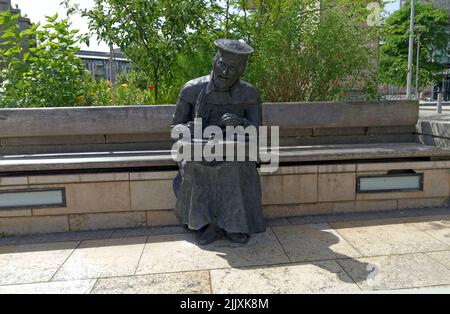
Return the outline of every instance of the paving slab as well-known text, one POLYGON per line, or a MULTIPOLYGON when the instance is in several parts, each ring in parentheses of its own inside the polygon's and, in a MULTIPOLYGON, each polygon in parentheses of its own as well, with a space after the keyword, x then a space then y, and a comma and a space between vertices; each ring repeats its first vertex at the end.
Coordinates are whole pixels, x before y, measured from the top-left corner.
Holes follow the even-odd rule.
POLYGON ((96 281, 95 279, 91 280, 64 281, 56 282, 49 282, 28 284, 16 285, 0 286, 0 294, 86 294, 90 292, 94 285, 96 281))
MULTIPOLYGON (((382 290, 378 290, 379 293, 386 294, 450 294, 450 285, 439 285, 435 286, 432 286, 416 288, 404 289, 382 290)), ((374 291, 370 292, 374 294, 374 291)))
POLYGON ((147 237, 133 237, 131 238, 119 238, 99 240, 93 240, 83 241, 80 245, 54 276, 53 280, 67 280, 86 279, 117 276, 124 276, 133 275, 135 271, 142 253, 145 243, 147 237))
POLYGON ((145 274, 175 272, 201 270, 219 268, 267 265, 285 263, 290 262, 272 231, 269 228, 265 233, 257 234, 252 236, 249 243, 244 245, 233 243, 228 240, 220 240, 210 245, 204 246, 199 246, 196 242, 196 238, 194 234, 181 234, 158 236, 149 236, 145 249, 137 270, 137 274, 145 274))
POLYGON ((289 258, 293 262, 316 261, 352 257, 361 257, 361 254, 352 247, 352 246, 327 224, 314 224, 312 225, 301 225, 272 227, 275 233, 289 258))
POLYGON ((429 256, 438 262, 446 267, 450 270, 450 251, 443 251, 439 252, 433 252, 425 253, 429 256))
POLYGON ((450 246, 450 216, 446 216, 444 217, 440 217, 440 219, 436 219, 428 221, 412 223, 413 226, 424 232, 434 238, 450 246))
POLYGON ((449 246, 439 241, 422 231, 409 224, 399 223, 395 220, 378 220, 374 221, 345 222, 339 223, 330 223, 340 235, 354 247, 364 256, 374 256, 423 252, 449 250, 449 246))
POLYGON ((20 284, 47 281, 51 279, 58 269, 72 253, 79 243, 77 240, 72 242, 67 242, 40 244, 20 245, 6 246, 0 247, 0 285, 16 284, 20 284))
POLYGON ((415 253, 417 254, 394 255, 390 256, 370 257, 355 259, 338 260, 338 262, 350 277, 364 290, 382 290, 412 288, 423 287, 437 285, 450 285, 450 270, 423 253, 415 253), (364 266, 369 264, 369 267, 364 266))
POLYGON ((123 277, 99 279, 91 293, 96 294, 181 294, 202 294, 211 293, 209 271, 199 271, 197 272, 186 272, 180 273, 160 274, 139 276, 123 277))
POLYGON ((360 292, 359 288, 334 260, 307 264, 302 264, 285 266, 242 269, 229 269, 211 270, 211 281, 213 293, 272 294, 315 293, 348 292, 360 292))

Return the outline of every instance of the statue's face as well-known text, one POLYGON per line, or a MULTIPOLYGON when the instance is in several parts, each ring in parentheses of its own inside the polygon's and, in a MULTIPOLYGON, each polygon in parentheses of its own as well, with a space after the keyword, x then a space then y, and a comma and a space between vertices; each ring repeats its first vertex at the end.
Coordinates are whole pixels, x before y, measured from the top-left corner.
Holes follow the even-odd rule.
POLYGON ((219 54, 216 59, 214 66, 213 73, 213 78, 215 87, 219 90, 227 90, 237 82, 245 70, 246 65, 246 61, 241 58, 233 58, 233 56, 224 56, 219 54))

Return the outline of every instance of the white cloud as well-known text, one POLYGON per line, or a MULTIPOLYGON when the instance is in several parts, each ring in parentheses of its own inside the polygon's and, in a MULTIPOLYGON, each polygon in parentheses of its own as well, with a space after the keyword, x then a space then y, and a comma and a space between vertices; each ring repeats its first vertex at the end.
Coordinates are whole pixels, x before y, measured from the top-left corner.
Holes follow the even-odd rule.
MULTIPOLYGON (((11 0, 13 7, 17 4, 21 10, 23 15, 27 15, 34 24, 38 22, 45 23, 45 16, 51 16, 57 13, 62 17, 66 17, 66 10, 60 4, 63 0, 11 0)), ((87 20, 78 15, 71 17, 72 28, 77 29, 84 33, 88 32, 87 20)), ((109 51, 108 46, 104 43, 97 44, 97 38, 91 38, 90 46, 81 45, 82 50, 83 49, 105 51, 109 51)), ((74 2, 79 4, 81 8, 89 8, 93 6, 94 2, 93 0, 75 0, 74 2)))

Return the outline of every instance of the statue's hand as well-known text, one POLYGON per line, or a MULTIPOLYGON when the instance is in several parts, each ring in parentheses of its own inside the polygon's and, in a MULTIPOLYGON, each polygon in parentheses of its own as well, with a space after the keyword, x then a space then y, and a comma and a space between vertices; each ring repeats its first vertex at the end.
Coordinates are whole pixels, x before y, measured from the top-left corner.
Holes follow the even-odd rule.
POLYGON ((186 133, 188 130, 191 134, 192 137, 194 133, 194 122, 192 121, 189 122, 184 124, 179 124, 174 126, 173 129, 178 133, 186 133))
POLYGON ((235 126, 242 125, 243 121, 242 118, 241 118, 235 114, 229 113, 225 114, 224 114, 221 119, 222 125, 226 127, 227 126, 235 126))

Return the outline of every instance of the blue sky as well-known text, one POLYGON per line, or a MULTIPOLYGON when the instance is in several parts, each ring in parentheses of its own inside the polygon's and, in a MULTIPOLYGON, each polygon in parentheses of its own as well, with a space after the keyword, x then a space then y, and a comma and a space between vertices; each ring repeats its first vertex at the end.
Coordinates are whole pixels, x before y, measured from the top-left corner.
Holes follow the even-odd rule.
MULTIPOLYGON (((62 16, 65 16, 65 10, 60 6, 61 0, 12 0, 13 5, 18 4, 23 13, 27 15, 31 18, 32 22, 43 22, 45 19, 45 15, 52 15, 57 12, 62 16)), ((75 16, 70 20, 73 24, 73 28, 78 29, 82 32, 87 32, 87 21, 79 16, 75 16)), ((92 39, 89 47, 83 46, 82 49, 108 51, 109 49, 104 43, 97 44, 96 40, 92 39)), ((87 8, 92 6, 94 2, 93 0, 72 0, 80 5, 81 8, 87 8)), ((399 9, 399 0, 396 0, 389 4, 388 4, 386 8, 389 13, 399 9)))

